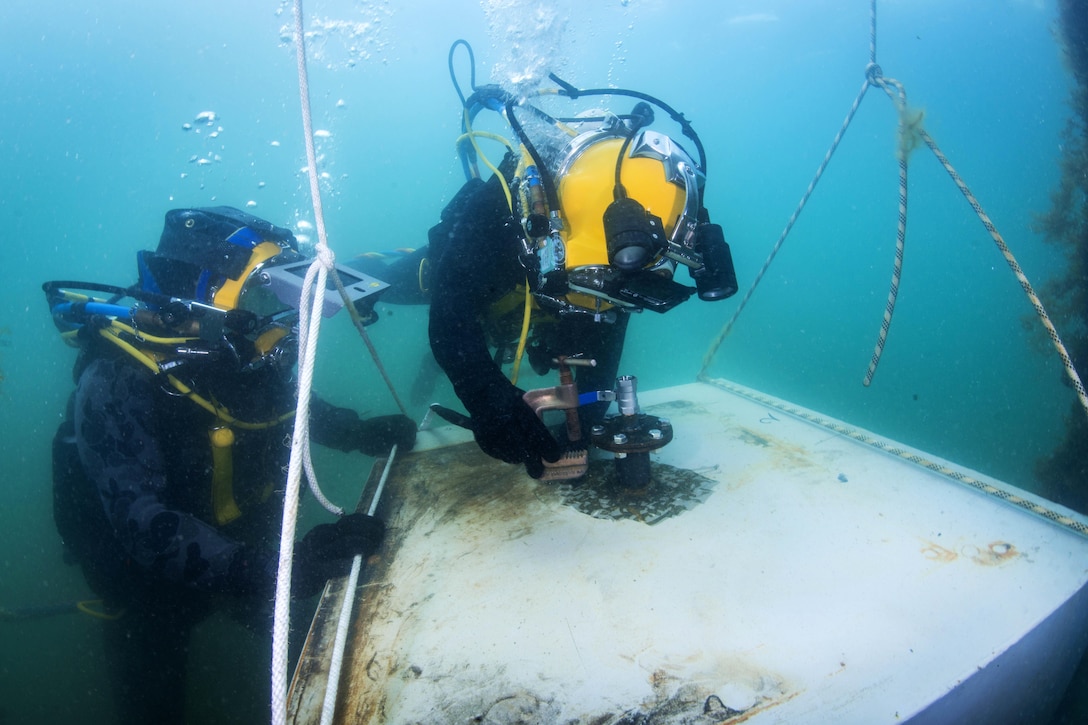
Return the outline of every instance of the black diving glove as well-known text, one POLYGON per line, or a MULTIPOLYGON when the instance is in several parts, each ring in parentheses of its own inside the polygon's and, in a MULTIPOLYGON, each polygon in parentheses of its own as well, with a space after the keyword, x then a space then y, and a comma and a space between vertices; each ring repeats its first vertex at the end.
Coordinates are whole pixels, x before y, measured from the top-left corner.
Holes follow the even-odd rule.
POLYGON ((354 410, 333 406, 323 401, 313 400, 311 404, 311 433, 316 441, 322 445, 346 452, 359 451, 372 456, 387 454, 394 443, 398 444, 400 450, 408 450, 414 445, 416 430, 414 422, 402 415, 383 416, 362 420, 354 410))
POLYGON ((511 463, 522 463, 531 477, 540 478, 544 470, 542 459, 552 463, 560 459, 562 448, 545 425, 522 398, 522 392, 502 377, 488 385, 481 395, 473 396, 466 404, 470 412, 474 436, 480 448, 490 456, 511 463))
POLYGON ((292 580, 292 592, 294 596, 306 598, 318 593, 329 578, 346 575, 350 571, 352 559, 356 554, 366 558, 377 552, 384 536, 385 527, 382 521, 375 517, 357 513, 344 516, 334 523, 315 526, 296 544, 294 552, 292 580))
POLYGON ((416 435, 416 424, 405 415, 389 415, 376 417, 360 421, 354 427, 355 447, 366 455, 376 456, 387 454, 393 445, 397 444, 400 451, 410 450, 414 446, 416 435))

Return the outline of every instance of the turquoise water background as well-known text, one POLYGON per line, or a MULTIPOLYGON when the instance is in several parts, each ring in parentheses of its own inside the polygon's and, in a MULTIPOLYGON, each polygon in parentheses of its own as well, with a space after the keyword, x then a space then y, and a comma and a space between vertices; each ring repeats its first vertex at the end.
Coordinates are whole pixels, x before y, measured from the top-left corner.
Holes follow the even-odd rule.
MULTIPOLYGON (((294 51, 285 32, 291 9, 273 2, 6 1, 0 11, 0 189, 0 310, 0 446, 6 503, 0 509, 0 607, 73 600, 87 593, 78 571, 64 565, 51 518, 49 446, 69 392, 74 353, 59 341, 39 289, 45 279, 78 279, 126 285, 135 280, 134 253, 155 246, 168 208, 222 204, 245 207, 279 225, 313 220, 306 178, 294 51), (216 123, 183 131, 204 110, 217 113, 216 123)), ((368 3, 308 2, 307 26, 315 30, 309 71, 316 127, 330 132, 319 143, 329 241, 339 257, 424 244, 428 228, 463 180, 453 149, 461 111, 447 72, 447 50, 457 37, 474 44, 480 84, 554 71, 579 87, 615 85, 655 94, 686 114, 700 133, 708 155, 707 207, 727 232, 743 294, 778 237, 860 87, 869 54, 869 0, 602 0, 591 2, 428 0, 368 3)), ((1031 489, 1035 461, 1057 445, 1074 398, 1016 280, 962 196, 924 147, 912 155, 905 272, 887 348, 871 388, 861 386, 881 321, 892 269, 897 214, 896 115, 887 97, 872 90, 793 232, 711 367, 710 371, 1031 489)), ((912 106, 925 110, 926 126, 978 197, 1037 288, 1060 269, 1061 257, 1031 229, 1057 183, 1069 84, 1055 35, 1055 0, 889 0, 879 4, 878 60, 886 75, 903 82, 912 106)), ((111 722, 94 621, 72 616, 13 624, 0 621, 0 723, 111 722)), ((193 671, 194 711, 201 722, 259 722, 263 717, 266 644, 215 618, 197 634, 193 671), (219 660, 253 663, 241 686, 218 675, 219 660)), ((643 315, 633 321, 622 368, 647 388, 691 382, 711 339, 736 309, 741 296, 714 305, 693 301, 665 316, 643 315)), ((394 412, 393 402, 345 319, 325 327, 316 385, 326 396, 373 413, 394 412)), ((399 390, 408 390, 425 349, 425 309, 388 307, 370 332, 399 390)), ((370 465, 363 457, 319 452, 317 462, 331 497, 350 501, 370 465)))

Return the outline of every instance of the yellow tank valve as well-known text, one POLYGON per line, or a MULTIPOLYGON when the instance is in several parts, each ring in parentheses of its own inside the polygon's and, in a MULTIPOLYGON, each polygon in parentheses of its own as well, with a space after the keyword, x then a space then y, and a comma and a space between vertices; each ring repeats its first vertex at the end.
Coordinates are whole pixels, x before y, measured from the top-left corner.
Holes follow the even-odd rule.
POLYGON ((233 431, 229 428, 222 427, 211 430, 211 439, 213 447, 218 448, 228 448, 232 446, 234 442, 234 436, 233 431))

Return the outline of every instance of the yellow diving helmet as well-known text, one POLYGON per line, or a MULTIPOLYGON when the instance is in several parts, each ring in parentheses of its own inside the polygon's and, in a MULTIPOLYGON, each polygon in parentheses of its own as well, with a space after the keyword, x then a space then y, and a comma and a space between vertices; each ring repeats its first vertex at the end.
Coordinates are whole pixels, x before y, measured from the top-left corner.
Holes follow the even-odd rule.
MULTIPOLYGON (((699 228, 709 226, 700 218, 701 192, 706 177, 682 146, 664 133, 630 124, 608 113, 597 128, 575 135, 557 155, 552 174, 558 208, 544 225, 539 215, 546 200, 535 165, 523 167, 522 202, 527 233, 533 240, 542 278, 536 295, 570 311, 589 310, 597 313, 609 307, 665 311, 687 299, 696 290, 672 280, 678 262, 699 274, 705 267, 699 228)), ((641 103, 631 116, 648 124, 653 114, 641 103)), ((713 290, 704 294, 704 286, 699 288, 701 298, 713 300, 713 290)))
MULTIPOLYGON (((569 273, 585 268, 609 264, 627 273, 660 264, 671 242, 681 245, 695 232, 698 208, 698 188, 704 178, 686 152, 666 135, 652 130, 640 130, 631 141, 621 165, 620 181, 627 197, 638 201, 645 211, 646 234, 638 233, 643 221, 635 212, 631 219, 617 219, 607 213, 616 201, 614 180, 617 161, 626 138, 609 129, 584 133, 574 139, 557 174, 559 202, 564 222, 562 237, 566 246, 566 265, 569 273)), ((660 271, 670 278, 674 266, 666 264, 660 271)))
POLYGON ((706 151, 689 121, 671 106, 646 93, 618 88, 578 88, 550 72, 555 88, 544 88, 527 95, 514 95, 495 84, 475 85, 475 59, 467 41, 457 40, 450 49, 450 74, 463 107, 462 133, 457 148, 467 179, 479 179, 477 135, 470 127, 477 114, 484 110, 499 111, 520 142, 521 159, 513 175, 488 164, 510 182, 509 206, 523 228, 520 261, 527 274, 528 288, 538 305, 561 314, 591 313, 597 319, 605 309, 667 311, 695 293, 705 301, 723 300, 737 292, 737 282, 729 247, 720 226, 712 222, 702 200, 706 177, 706 151), (638 99, 630 113, 622 115, 593 108, 568 116, 548 112, 533 102, 553 98, 570 100, 631 98, 638 99), (648 127, 654 122, 654 108, 664 111, 694 145, 697 156, 691 156, 674 138, 648 127), (469 53, 472 93, 466 98, 453 67, 454 52, 463 45, 469 53), (672 278, 678 263, 688 268, 694 287, 681 284, 672 278))

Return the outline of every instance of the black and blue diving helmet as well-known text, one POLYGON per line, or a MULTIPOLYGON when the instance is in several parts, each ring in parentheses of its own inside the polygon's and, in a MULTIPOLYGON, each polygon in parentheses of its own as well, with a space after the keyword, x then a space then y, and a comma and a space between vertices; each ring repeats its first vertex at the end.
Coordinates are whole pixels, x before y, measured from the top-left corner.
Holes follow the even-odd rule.
POLYGON ((298 299, 279 301, 260 280, 262 271, 275 265, 302 261, 293 232, 235 208, 223 206, 207 208, 175 209, 166 213, 163 231, 155 251, 141 250, 137 255, 140 290, 159 297, 160 305, 151 304, 164 326, 212 345, 223 343, 235 349, 242 338, 251 344, 252 351, 236 350, 246 366, 289 357, 294 351, 298 299))
MULTIPOLYGON (((176 209, 167 212, 163 231, 156 250, 138 252, 139 288, 159 300, 157 315, 165 325, 204 341, 233 343, 240 336, 252 344, 251 355, 239 354, 252 367, 283 358, 293 363, 302 286, 310 261, 300 254, 293 232, 235 208, 222 207, 176 209)), ((338 265, 338 271, 351 303, 364 318, 372 317, 373 295, 389 285, 338 265)), ((326 289, 321 310, 326 317, 335 314, 344 304, 336 288, 326 289)))

